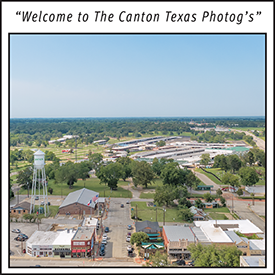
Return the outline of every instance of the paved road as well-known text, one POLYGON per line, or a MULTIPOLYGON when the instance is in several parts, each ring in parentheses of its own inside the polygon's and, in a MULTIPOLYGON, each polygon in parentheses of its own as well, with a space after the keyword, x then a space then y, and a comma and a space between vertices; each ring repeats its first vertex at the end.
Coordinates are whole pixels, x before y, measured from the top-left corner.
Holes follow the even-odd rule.
MULTIPOLYGON (((198 172, 195 172, 195 176, 197 176, 201 181, 207 185, 213 185, 213 189, 211 189, 215 191, 220 188, 221 188, 221 186, 217 184, 210 179, 205 175, 198 172)), ((215 194, 215 192, 212 193, 215 194)))
POLYGON ((110 232, 108 234, 108 238, 107 250, 105 258, 115 257, 116 258, 124 258, 128 259, 126 246, 130 243, 126 243, 126 236, 128 231, 126 226, 129 224, 133 225, 133 221, 130 218, 130 204, 125 204, 128 199, 122 198, 111 198, 109 211, 108 212, 108 217, 103 222, 104 227, 108 226, 110 228, 110 232), (119 207, 122 204, 124 204, 124 208, 119 207))
MULTIPOLYGON (((34 267, 35 265, 39 265, 42 267, 62 267, 75 266, 83 268, 88 267, 140 267, 141 265, 134 262, 130 262, 121 260, 121 259, 117 261, 95 261, 83 259, 79 259, 75 260, 71 259, 61 259, 63 260, 52 259, 46 258, 48 259, 37 259, 29 258, 25 257, 21 259, 18 259, 11 257, 10 263, 11 267, 30 267, 30 266, 34 267)), ((39 271, 44 272, 45 270, 44 268, 39 270, 39 271)))
POLYGON ((259 148, 260 149, 265 151, 265 141, 258 137, 257 137, 253 134, 251 132, 238 130, 234 129, 231 129, 231 131, 242 132, 246 133, 245 134, 253 137, 253 141, 256 143, 259 148))

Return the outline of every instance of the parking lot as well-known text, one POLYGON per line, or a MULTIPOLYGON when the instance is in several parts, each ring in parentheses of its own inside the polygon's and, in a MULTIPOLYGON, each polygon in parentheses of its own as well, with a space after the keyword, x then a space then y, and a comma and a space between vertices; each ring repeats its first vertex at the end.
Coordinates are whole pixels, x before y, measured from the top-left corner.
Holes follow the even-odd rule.
POLYGON ((111 198, 111 202, 107 219, 103 221, 103 225, 109 227, 110 231, 108 234, 108 243, 106 247, 106 254, 103 258, 112 258, 110 257, 119 258, 128 258, 127 245, 129 245, 129 242, 126 242, 126 237, 128 232, 134 233, 134 230, 128 230, 126 225, 131 224, 133 228, 134 226, 133 222, 130 218, 130 204, 126 204, 127 199, 111 198), (124 208, 121 208, 121 203, 124 203, 124 208))
MULTIPOLYGON (((30 237, 38 228, 38 227, 37 223, 17 223, 13 222, 15 223, 10 223, 10 248, 12 255, 17 256, 23 256, 22 249, 26 249, 26 241, 22 242, 22 243, 13 239, 18 236, 18 233, 15 233, 11 232, 14 229, 20 229, 21 233, 26 234, 30 239, 30 237)), ((39 230, 45 231, 49 226, 49 224, 39 224, 39 230)))

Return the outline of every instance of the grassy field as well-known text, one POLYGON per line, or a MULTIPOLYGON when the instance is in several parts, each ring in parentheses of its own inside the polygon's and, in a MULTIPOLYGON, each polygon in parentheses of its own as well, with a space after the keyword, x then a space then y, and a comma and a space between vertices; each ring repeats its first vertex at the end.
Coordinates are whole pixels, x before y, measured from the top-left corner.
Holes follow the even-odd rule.
MULTIPOLYGON (((87 179, 85 182, 82 180, 78 180, 73 186, 71 190, 68 185, 65 183, 60 183, 56 184, 55 185, 54 180, 49 180, 48 184, 48 188, 53 188, 53 194, 51 195, 59 195, 66 196, 70 193, 80 189, 85 188, 98 192, 100 197, 104 197, 104 189, 105 191, 105 197, 115 197, 130 198, 132 197, 132 193, 130 191, 126 190, 121 187, 122 186, 128 185, 128 182, 120 181, 118 182, 118 186, 117 190, 115 190, 111 191, 109 187, 104 184, 100 184, 100 180, 96 178, 89 178, 91 179, 87 179)), ((27 190, 20 189, 20 194, 27 194, 27 190)))
MULTIPOLYGON (((147 207, 146 202, 131 202, 131 206, 133 210, 131 210, 131 216, 135 215, 136 213, 136 204, 137 206, 137 216, 142 219, 142 221, 148 220, 149 221, 156 221, 156 212, 157 212, 157 220, 159 222, 163 222, 163 216, 164 218, 163 212, 163 208, 161 207, 157 207, 157 211, 156 210, 156 207, 147 207)), ((166 208, 165 217, 165 222, 178 222, 176 223, 185 222, 180 218, 178 216, 178 211, 176 207, 168 207, 170 208, 166 208)))
POLYGON ((204 208, 204 212, 208 213, 209 212, 217 212, 226 213, 230 213, 229 209, 226 207, 221 207, 217 208, 204 208))
POLYGON ((214 220, 228 220, 228 218, 223 214, 218 213, 214 212, 213 213, 209 213, 209 216, 214 220))
MULTIPOLYGON (((217 184, 221 185, 225 185, 217 179, 212 175, 207 173, 200 169, 196 169, 195 171, 205 175, 210 179, 217 184)), ((221 179, 222 179, 222 177, 225 172, 219 168, 207 168, 204 170, 211 172, 216 175, 221 179)), ((259 181, 256 185, 265 185, 265 180, 261 179, 259 181)), ((265 170, 265 168, 263 167, 256 167, 257 170, 265 170)), ((239 178, 240 178, 238 174, 236 174, 239 178)))

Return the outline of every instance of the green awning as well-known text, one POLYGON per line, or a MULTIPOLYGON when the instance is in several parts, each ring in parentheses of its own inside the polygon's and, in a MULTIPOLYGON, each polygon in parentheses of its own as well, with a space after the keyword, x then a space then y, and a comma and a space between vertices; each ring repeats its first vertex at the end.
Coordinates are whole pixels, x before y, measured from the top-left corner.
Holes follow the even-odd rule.
POLYGON ((158 234, 148 234, 148 233, 146 234, 150 237, 156 237, 160 235, 158 234))

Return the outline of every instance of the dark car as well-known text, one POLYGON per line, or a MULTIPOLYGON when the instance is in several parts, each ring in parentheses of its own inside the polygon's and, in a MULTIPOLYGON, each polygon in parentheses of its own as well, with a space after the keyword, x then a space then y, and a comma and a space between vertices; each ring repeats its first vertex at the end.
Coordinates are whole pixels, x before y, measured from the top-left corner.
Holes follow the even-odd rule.
POLYGON ((181 265, 185 265, 185 260, 178 260, 174 262, 174 264, 181 265))
POLYGON ((19 232, 18 237, 21 236, 25 238, 26 239, 28 239, 28 236, 26 234, 20 233, 19 232))
POLYGON ((109 227, 105 227, 105 233, 108 233, 109 231, 109 227))
POLYGON ((120 204, 122 205, 119 207, 124 208, 124 204, 120 204))
POLYGON ((26 238, 22 236, 18 236, 14 238, 14 240, 19 241, 25 241, 26 239, 26 238))
POLYGON ((99 252, 99 256, 105 256, 105 251, 104 250, 99 252))
POLYGON ((105 244, 101 244, 100 249, 100 250, 104 250, 105 248, 105 244))
POLYGON ((131 230, 133 228, 131 227, 133 226, 129 225, 127 226, 128 230, 131 230))
POLYGON ((50 201, 49 203, 48 201, 47 205, 51 205, 50 201))

